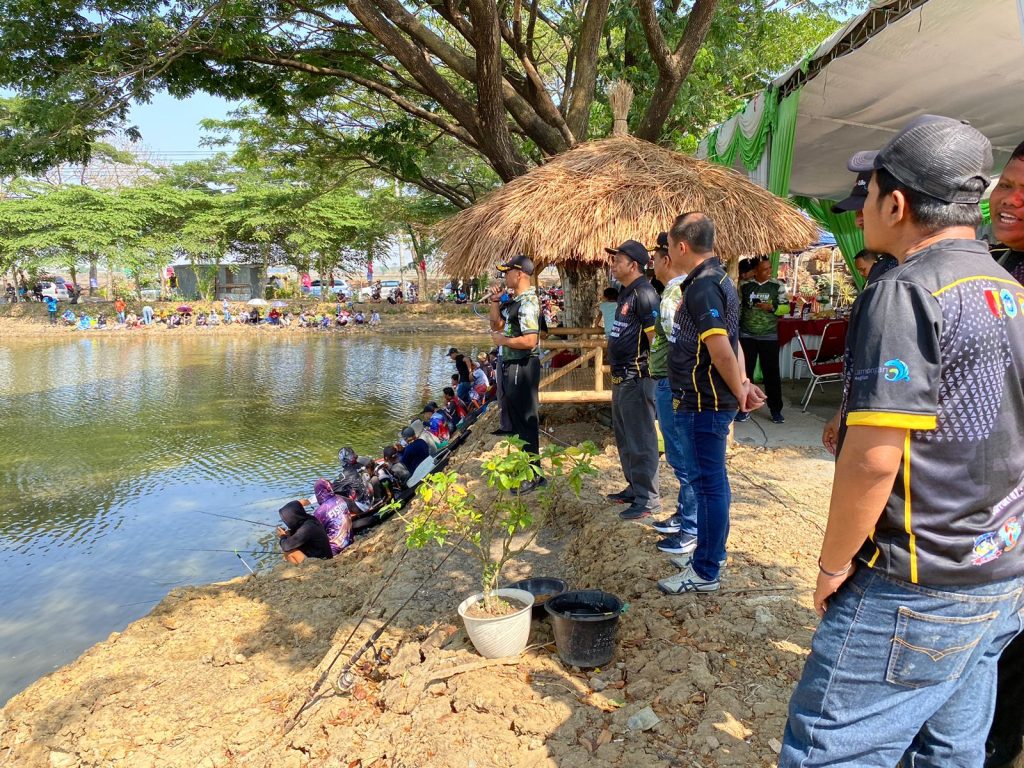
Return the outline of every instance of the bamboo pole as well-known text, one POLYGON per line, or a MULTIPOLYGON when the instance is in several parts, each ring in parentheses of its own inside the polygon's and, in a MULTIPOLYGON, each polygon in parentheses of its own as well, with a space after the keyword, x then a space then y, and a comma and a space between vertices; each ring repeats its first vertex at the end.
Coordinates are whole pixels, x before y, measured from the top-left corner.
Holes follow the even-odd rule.
POLYGON ((545 387, 563 377, 574 370, 581 367, 584 363, 594 359, 595 354, 602 351, 599 347, 572 361, 566 365, 557 369, 551 374, 540 381, 540 387, 545 387))
POLYGON ((539 394, 541 404, 563 403, 578 403, 611 402, 611 390, 594 391, 590 390, 575 390, 573 391, 541 391, 539 394))

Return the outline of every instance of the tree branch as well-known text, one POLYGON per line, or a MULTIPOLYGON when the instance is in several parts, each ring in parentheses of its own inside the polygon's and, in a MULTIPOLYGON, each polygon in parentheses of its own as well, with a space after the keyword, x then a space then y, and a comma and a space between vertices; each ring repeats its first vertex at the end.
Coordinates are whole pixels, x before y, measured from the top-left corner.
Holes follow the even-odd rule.
POLYGON ((579 140, 586 139, 591 107, 595 94, 600 39, 607 17, 610 0, 589 0, 585 11, 577 45, 577 51, 575 59, 575 77, 570 92, 569 104, 566 113, 566 122, 573 135, 579 140))

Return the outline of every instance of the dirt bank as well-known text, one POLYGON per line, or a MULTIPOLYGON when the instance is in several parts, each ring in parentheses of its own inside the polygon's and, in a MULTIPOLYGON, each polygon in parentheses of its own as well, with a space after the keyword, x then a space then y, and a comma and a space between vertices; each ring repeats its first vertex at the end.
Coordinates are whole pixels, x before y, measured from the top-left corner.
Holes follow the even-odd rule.
MULTIPOLYGON (((799 674, 815 622, 810 597, 831 478, 831 461, 820 449, 734 450, 730 458, 734 495, 733 526, 723 588, 718 595, 660 596, 655 581, 674 570, 654 548, 658 535, 644 525, 621 522, 602 495, 622 486, 608 431, 597 425, 594 412, 581 409, 550 425, 560 440, 596 439, 604 445, 599 476, 586 486, 581 500, 562 499, 557 519, 506 576, 549 575, 565 577, 573 587, 605 589, 630 603, 620 623, 614 662, 605 669, 584 671, 562 666, 554 652, 548 621, 534 621, 531 649, 515 663, 473 668, 480 660, 457 630, 456 604, 475 587, 465 562, 456 558, 410 602, 381 641, 397 651, 389 665, 363 668, 350 695, 328 695, 286 731, 312 686, 369 605, 374 606, 344 656, 348 655, 410 595, 443 555, 436 550, 406 552, 400 523, 385 524, 338 560, 284 567, 222 584, 175 590, 151 613, 12 699, 0 714, 0 766, 308 766, 440 768, 546 766, 551 768, 773 766, 790 691, 799 674), (649 706, 661 721, 648 731, 628 731, 627 719, 649 706)), ((471 475, 496 441, 485 418, 452 465, 471 475)))
MULTIPOLYGON (((486 334, 487 330, 485 318, 474 313, 472 305, 440 305, 423 303, 398 305, 382 304, 356 304, 368 316, 374 309, 381 314, 382 324, 376 327, 351 325, 341 328, 324 330, 299 328, 295 323, 288 327, 265 325, 223 324, 210 327, 183 326, 171 329, 162 324, 130 329, 118 327, 113 302, 90 301, 74 306, 61 302, 60 312, 69 307, 77 313, 83 312, 94 317, 101 313, 114 322, 107 328, 84 331, 61 324, 50 326, 45 304, 34 302, 14 304, 0 304, 0 337, 62 338, 68 335, 102 336, 132 334, 224 334, 231 335, 254 334, 306 334, 319 333, 344 334, 405 334, 424 333, 486 334)), ((289 302, 288 310, 295 314, 307 310, 333 317, 337 304, 305 300, 289 302)), ((182 302, 145 302, 156 311, 164 310, 171 314, 182 302)), ((211 305, 206 302, 191 302, 194 311, 220 311, 220 304, 211 305)), ((231 312, 236 315, 248 307, 241 302, 231 303, 231 312)), ((142 304, 128 306, 128 311, 141 312, 142 304)), ((266 315, 266 308, 260 308, 261 315, 266 315)))

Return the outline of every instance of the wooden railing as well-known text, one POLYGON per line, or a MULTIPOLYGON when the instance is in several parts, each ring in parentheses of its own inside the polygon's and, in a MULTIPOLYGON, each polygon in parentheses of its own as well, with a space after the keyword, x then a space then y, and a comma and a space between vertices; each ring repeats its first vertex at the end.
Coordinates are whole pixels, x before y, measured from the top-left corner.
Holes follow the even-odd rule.
POLYGON ((548 338, 541 341, 541 360, 543 364, 551 360, 554 355, 563 350, 579 351, 580 355, 560 368, 546 368, 542 375, 539 394, 541 403, 587 403, 611 401, 611 392, 604 381, 609 369, 603 361, 607 344, 602 328, 558 328, 550 329, 548 338))

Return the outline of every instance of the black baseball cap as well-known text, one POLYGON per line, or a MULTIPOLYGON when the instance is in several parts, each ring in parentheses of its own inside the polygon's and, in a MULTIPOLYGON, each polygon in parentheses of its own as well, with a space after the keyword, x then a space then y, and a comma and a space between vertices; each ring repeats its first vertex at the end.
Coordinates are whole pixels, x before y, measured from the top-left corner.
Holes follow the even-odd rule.
POLYGON ((449 356, 453 354, 457 354, 458 353, 458 349, 454 347, 451 347, 446 354, 449 356))
POLYGON ((837 214, 852 211, 858 211, 862 210, 868 194, 868 184, 871 178, 872 172, 862 172, 857 175, 855 183, 849 195, 844 199, 832 206, 831 212, 837 214))
POLYGON ((648 251, 654 251, 658 250, 667 252, 669 248, 668 233, 666 232, 662 232, 657 235, 655 247, 648 248, 648 251))
POLYGON ((519 254, 512 257, 497 267, 499 272, 507 272, 512 269, 519 269, 527 275, 533 276, 534 270, 534 265, 531 259, 527 255, 519 254))
POLYGON ((439 409, 438 404, 434 401, 430 401, 423 406, 422 412, 429 412, 433 413, 439 409))
POLYGON ((646 267, 650 260, 650 255, 648 251, 642 244, 635 240, 627 240, 616 248, 605 248, 606 252, 613 255, 621 253, 637 263, 642 269, 646 267))
POLYGON ((922 115, 909 123, 880 150, 857 152, 848 162, 849 170, 860 173, 884 168, 901 182, 912 189, 951 204, 977 204, 988 184, 993 162, 991 143, 983 134, 967 122, 937 115, 922 115), (976 178, 982 182, 976 189, 968 189, 967 184, 976 178))

